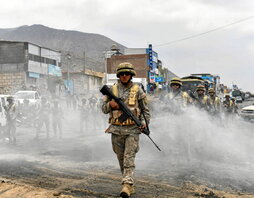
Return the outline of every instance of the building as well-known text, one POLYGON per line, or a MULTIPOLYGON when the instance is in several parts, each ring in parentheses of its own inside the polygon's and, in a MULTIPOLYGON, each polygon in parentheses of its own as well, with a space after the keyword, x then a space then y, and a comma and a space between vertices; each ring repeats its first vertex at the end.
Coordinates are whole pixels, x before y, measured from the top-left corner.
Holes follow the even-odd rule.
POLYGON ((51 93, 55 92, 59 79, 62 75, 61 70, 61 52, 34 44, 28 42, 8 41, 0 40, 0 89, 2 93, 13 93, 18 90, 23 88, 36 87, 38 88, 47 86, 51 93))
POLYGON ((68 86, 67 85, 68 81, 70 84, 70 94, 85 95, 93 94, 95 93, 99 93, 99 88, 101 88, 103 83, 104 73, 95 71, 88 69, 83 69, 85 70, 75 71, 69 71, 69 81, 67 80, 67 72, 65 71, 63 72, 64 82, 66 86, 67 88, 68 86))
POLYGON ((148 48, 125 48, 124 54, 118 53, 119 54, 112 53, 117 50, 112 51, 112 49, 107 53, 106 60, 106 74, 107 72, 106 83, 108 84, 112 84, 112 78, 115 82, 116 78, 112 75, 116 73, 116 68, 120 63, 125 62, 129 62, 133 64, 135 68, 137 74, 134 79, 134 82, 138 82, 142 83, 148 92, 152 91, 158 87, 167 87, 168 80, 175 75, 166 68, 162 67, 162 62, 158 58, 158 53, 154 51, 151 44, 149 44, 148 48))

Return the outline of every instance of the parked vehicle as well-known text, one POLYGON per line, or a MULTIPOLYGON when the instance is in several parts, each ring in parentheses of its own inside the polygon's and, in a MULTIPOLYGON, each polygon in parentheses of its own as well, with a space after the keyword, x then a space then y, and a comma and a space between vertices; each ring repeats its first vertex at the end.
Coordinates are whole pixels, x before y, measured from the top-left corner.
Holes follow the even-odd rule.
POLYGON ((245 99, 245 93, 239 90, 240 89, 237 89, 233 90, 231 94, 233 95, 231 96, 238 98, 236 97, 241 97, 242 101, 246 100, 245 99))
POLYGON ((194 92, 196 91, 196 87, 201 84, 201 85, 205 85, 205 81, 202 78, 194 76, 187 76, 182 78, 181 77, 182 83, 182 89, 183 91, 187 91, 187 92, 189 91, 194 92))
POLYGON ((253 105, 247 106, 241 109, 240 115, 243 119, 247 120, 251 120, 254 119, 254 103, 253 105))
POLYGON ((243 100, 241 96, 236 96, 235 98, 235 102, 238 103, 242 103, 243 101, 243 100))
POLYGON ((23 103, 25 99, 29 100, 29 105, 32 106, 38 107, 40 105, 41 101, 41 97, 37 91, 33 91, 25 90, 23 91, 19 91, 14 94, 15 100, 19 105, 23 104, 23 103))

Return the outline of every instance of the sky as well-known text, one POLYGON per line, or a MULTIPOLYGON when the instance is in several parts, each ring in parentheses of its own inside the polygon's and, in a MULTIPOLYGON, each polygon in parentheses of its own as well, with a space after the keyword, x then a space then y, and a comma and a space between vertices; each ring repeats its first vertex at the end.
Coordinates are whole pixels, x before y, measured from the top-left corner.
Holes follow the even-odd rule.
POLYGON ((140 48, 147 47, 150 42, 158 54, 163 66, 169 69, 176 74, 181 77, 189 75, 193 73, 208 73, 220 75, 221 82, 229 86, 236 84, 245 91, 250 91, 254 92, 254 55, 254 18, 248 18, 254 16, 254 1, 248 0, 133 0, 74 0, 70 1, 66 0, 9 0, 1 2, 0 11, 0 28, 11 28, 26 25, 40 24, 58 29, 73 30, 84 32, 102 34, 130 48, 140 48), (200 36, 166 45, 168 43, 188 37, 206 32, 247 18, 249 19, 200 36))

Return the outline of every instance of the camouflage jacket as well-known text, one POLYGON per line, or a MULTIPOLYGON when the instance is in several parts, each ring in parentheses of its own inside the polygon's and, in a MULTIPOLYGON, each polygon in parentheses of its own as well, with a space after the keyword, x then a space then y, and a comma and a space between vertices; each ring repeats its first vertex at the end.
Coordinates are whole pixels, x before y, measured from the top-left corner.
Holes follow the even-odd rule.
POLYGON ((213 112, 217 112, 217 113, 221 111, 221 102, 219 97, 217 96, 213 97, 209 96, 209 100, 211 108, 211 109, 213 112))
POLYGON ((172 92, 172 91, 165 95, 164 100, 168 105, 173 106, 180 108, 183 107, 187 107, 187 106, 190 102, 190 98, 187 92, 184 92, 180 90, 176 92, 172 92))
POLYGON ((11 104, 9 104, 4 107, 6 111, 6 115, 7 121, 15 121, 18 114, 16 107, 17 106, 13 103, 11 104))
POLYGON ((207 95, 203 95, 201 96, 197 96, 197 98, 198 99, 194 100, 195 107, 196 106, 199 108, 207 110, 210 110, 211 106, 211 103, 209 97, 207 95))
MULTIPOLYGON (((128 135, 133 133, 140 134, 140 130, 138 128, 135 124, 131 125, 122 126, 120 125, 116 125, 111 121, 113 117, 113 116, 116 112, 120 112, 121 114, 121 110, 112 110, 109 104, 110 101, 106 96, 102 105, 102 109, 103 113, 108 114, 109 114, 109 121, 111 124, 107 130, 106 131, 107 133, 111 133, 119 135, 128 135)), ((145 117, 147 121, 149 124, 150 118, 150 113, 147 104, 147 100, 146 95, 142 89, 142 88, 138 86, 138 89, 136 94, 135 95, 135 104, 136 106, 133 112, 135 116, 135 111, 138 119, 144 124, 145 124, 145 117), (144 113, 137 113, 142 111, 144 113), (142 109, 141 108, 142 105, 142 109)), ((117 93, 118 91, 117 97, 121 98, 129 108, 128 100, 130 96, 131 92, 133 86, 137 86, 137 84, 132 83, 127 86, 122 85, 121 83, 117 83, 117 93)), ((112 92, 112 87, 111 90, 112 92)))

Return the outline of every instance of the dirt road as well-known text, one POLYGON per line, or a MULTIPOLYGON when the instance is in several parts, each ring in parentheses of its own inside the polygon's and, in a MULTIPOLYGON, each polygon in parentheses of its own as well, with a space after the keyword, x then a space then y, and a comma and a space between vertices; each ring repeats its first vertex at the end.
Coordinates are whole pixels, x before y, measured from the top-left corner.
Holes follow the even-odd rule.
MULTIPOLYGON (((207 129, 213 129, 214 125, 207 124, 208 118, 204 121, 202 116, 196 121, 197 114, 192 117, 186 117, 186 127, 182 123, 185 117, 177 118, 170 117, 160 123, 157 119, 151 127, 153 139, 160 145, 163 151, 159 153, 156 149, 143 134, 141 138, 141 148, 137 156, 136 165, 136 193, 132 198, 163 198, 178 197, 185 198, 189 197, 226 198, 231 198, 235 197, 248 198, 254 197, 254 187, 253 141, 252 125, 239 122, 241 126, 226 123, 215 130, 203 130, 207 129), (168 123, 169 119, 173 124, 168 123)), ((9 145, 1 139, 0 144, 0 198, 30 198, 34 197, 38 198, 59 197, 115 198, 119 196, 121 176, 116 158, 111 148, 110 135, 103 133, 103 128, 94 127, 84 133, 80 133, 78 127, 78 119, 71 117, 65 124, 63 138, 54 138, 46 139, 46 133, 42 132, 38 141, 34 141, 35 131, 29 128, 19 128, 17 135, 17 145, 9 145)))

